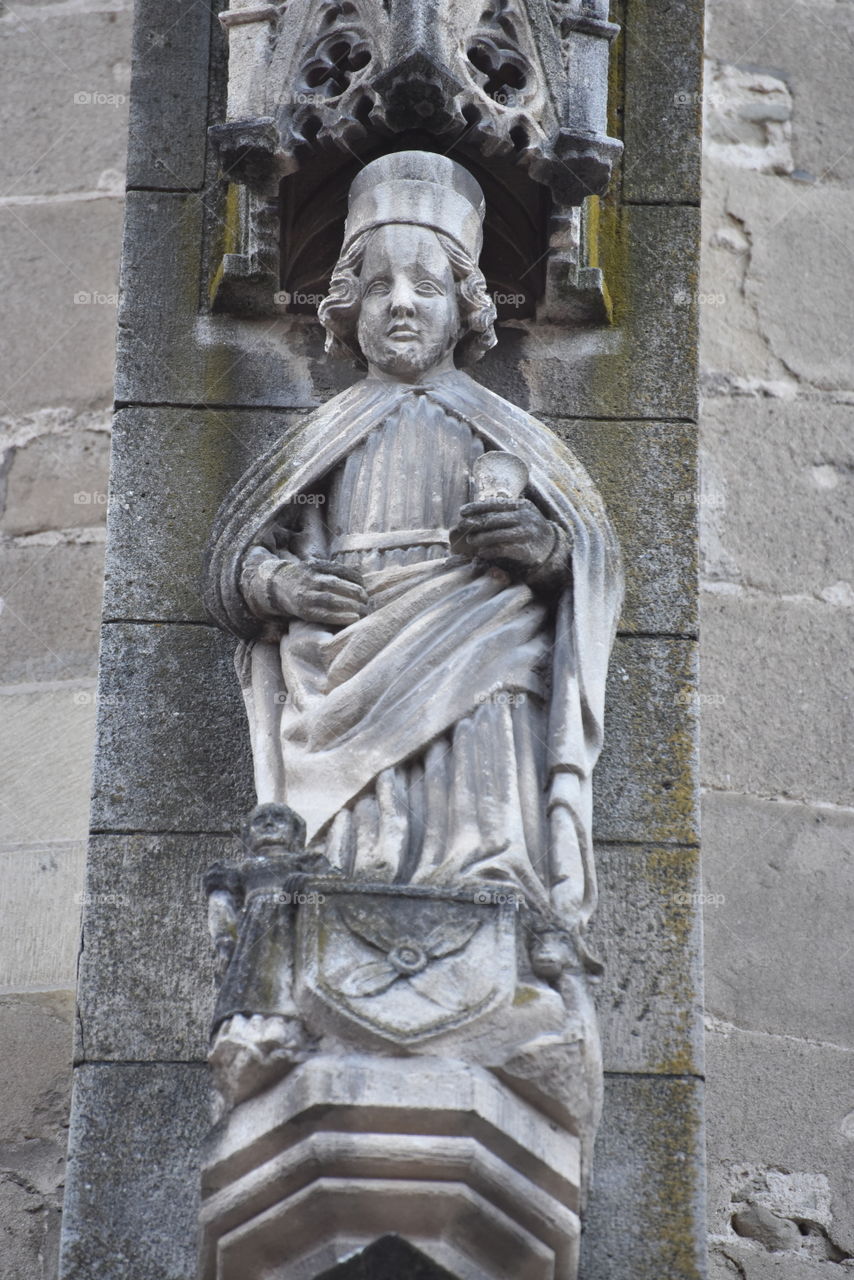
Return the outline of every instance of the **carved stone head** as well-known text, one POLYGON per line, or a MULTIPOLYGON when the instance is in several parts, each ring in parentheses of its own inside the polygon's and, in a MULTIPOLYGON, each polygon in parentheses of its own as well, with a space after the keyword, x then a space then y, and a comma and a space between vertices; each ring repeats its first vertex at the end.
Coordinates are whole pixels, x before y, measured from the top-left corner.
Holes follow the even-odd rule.
POLYGON ((381 158, 366 166, 352 184, 343 248, 318 315, 327 330, 327 350, 344 349, 375 373, 412 382, 429 371, 453 367, 455 355, 462 364, 476 360, 495 343, 495 309, 477 262, 482 243, 483 195, 477 182, 462 166, 444 156, 423 152, 399 152, 381 158))
POLYGON ((304 848, 306 831, 305 824, 301 817, 286 805, 273 803, 255 806, 241 827, 241 839, 247 851, 254 855, 282 852, 301 852, 304 848))

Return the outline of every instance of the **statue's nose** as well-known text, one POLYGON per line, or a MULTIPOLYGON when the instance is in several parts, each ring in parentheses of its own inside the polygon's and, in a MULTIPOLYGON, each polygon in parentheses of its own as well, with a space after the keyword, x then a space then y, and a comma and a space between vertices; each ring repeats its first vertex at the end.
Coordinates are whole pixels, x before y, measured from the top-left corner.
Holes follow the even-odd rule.
POLYGON ((415 309, 415 296, 411 286, 406 279, 398 279, 394 284, 391 295, 390 303, 392 314, 398 315, 407 314, 413 314, 415 309))

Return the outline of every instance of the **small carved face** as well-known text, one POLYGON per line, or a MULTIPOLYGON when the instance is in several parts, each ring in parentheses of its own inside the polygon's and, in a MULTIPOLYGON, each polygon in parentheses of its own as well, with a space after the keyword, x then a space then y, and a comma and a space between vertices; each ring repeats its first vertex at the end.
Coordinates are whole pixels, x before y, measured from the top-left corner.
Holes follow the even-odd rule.
POLYGON ((445 360, 449 362, 460 331, 460 319, 454 278, 450 263, 435 234, 430 229, 394 223, 379 229, 367 246, 361 273, 362 299, 357 331, 359 343, 369 365, 391 376, 413 380, 445 360))

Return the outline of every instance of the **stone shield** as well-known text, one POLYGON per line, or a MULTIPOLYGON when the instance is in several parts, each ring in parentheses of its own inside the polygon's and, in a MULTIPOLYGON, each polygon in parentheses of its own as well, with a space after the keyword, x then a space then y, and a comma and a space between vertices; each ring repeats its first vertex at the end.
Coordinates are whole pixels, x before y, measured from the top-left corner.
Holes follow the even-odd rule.
POLYGON ((338 885, 307 895, 298 912, 296 980, 297 1002, 304 1015, 332 1017, 338 1031, 361 1029, 396 1045, 415 1044, 473 1023, 512 1001, 516 985, 516 940, 515 917, 521 898, 511 890, 474 889, 468 899, 426 891, 379 886, 338 885))

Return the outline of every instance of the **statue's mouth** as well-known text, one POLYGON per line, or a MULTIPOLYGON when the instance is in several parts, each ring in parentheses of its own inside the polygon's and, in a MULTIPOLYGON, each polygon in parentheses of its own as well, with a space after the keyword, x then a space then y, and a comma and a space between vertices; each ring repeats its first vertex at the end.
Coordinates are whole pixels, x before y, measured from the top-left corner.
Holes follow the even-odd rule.
POLYGON ((418 332, 413 328, 406 326, 393 326, 388 329, 387 334, 388 337, 395 340, 411 340, 419 337, 418 332))

